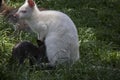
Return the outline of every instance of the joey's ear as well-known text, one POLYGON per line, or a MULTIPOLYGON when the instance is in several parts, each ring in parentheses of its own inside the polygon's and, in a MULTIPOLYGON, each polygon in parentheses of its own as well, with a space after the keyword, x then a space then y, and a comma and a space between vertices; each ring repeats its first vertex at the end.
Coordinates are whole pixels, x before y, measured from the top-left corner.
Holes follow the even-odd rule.
POLYGON ((35 6, 35 2, 32 0, 27 0, 28 3, 31 8, 35 6))

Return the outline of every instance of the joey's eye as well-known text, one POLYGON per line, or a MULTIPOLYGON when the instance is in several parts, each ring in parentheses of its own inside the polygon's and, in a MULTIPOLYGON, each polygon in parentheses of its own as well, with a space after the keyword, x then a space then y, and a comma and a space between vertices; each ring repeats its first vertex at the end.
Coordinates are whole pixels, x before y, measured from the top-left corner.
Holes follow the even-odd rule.
POLYGON ((20 11, 23 13, 24 13, 28 12, 25 10, 20 11))

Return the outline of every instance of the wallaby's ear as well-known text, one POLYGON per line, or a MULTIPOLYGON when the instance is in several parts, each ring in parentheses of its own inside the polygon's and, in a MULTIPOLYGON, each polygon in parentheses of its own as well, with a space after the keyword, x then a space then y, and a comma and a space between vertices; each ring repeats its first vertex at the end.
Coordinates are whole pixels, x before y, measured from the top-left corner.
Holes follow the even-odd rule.
POLYGON ((29 5, 31 8, 35 6, 35 2, 32 0, 27 0, 29 5))

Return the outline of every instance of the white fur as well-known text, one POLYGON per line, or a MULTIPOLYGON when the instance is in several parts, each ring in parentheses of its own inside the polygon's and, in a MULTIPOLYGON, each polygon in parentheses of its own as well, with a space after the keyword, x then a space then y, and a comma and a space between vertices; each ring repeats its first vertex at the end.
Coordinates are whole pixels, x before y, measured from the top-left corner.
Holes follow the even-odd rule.
POLYGON ((79 59, 79 49, 78 36, 76 28, 73 22, 66 14, 62 13, 63 12, 49 10, 45 11, 39 11, 36 5, 32 8, 30 8, 26 0, 25 4, 24 4, 21 6, 16 14, 19 14, 19 18, 22 18, 26 20, 26 21, 34 32, 38 34, 38 39, 42 41, 45 41, 46 46, 47 50, 46 49, 48 58, 49 62, 50 60, 50 65, 54 65, 53 66, 57 64, 61 64, 66 62, 72 64, 79 59), (23 14, 22 12, 21 14, 21 10, 24 10, 29 11, 23 14))

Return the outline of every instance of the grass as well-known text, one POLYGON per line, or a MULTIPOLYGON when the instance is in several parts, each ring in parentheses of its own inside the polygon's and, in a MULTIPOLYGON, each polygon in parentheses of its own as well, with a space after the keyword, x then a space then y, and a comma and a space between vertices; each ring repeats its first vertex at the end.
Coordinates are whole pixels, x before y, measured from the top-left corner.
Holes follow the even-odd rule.
MULTIPOLYGON (((20 67, 14 66, 13 65, 11 70, 8 66, 8 61, 11 55, 11 51, 13 46, 18 42, 22 40, 29 40, 36 44, 35 40, 36 36, 33 35, 32 37, 30 33, 21 32, 21 34, 17 36, 13 36, 13 32, 12 25, 4 21, 2 17, 1 16, 0 23, 0 76, 1 80, 52 80, 120 80, 120 21, 120 4, 119 6, 120 1, 118 0, 67 0, 46 0, 38 1, 36 0, 38 4, 42 4, 38 6, 41 6, 50 9, 58 10, 63 12, 69 15, 72 19, 76 25, 78 31, 80 47, 80 57, 81 55, 80 61, 76 62, 73 66, 69 68, 65 68, 60 66, 57 69, 53 70, 43 70, 37 69, 37 70, 33 68, 31 72, 30 68, 26 63, 25 65, 20 67)), ((16 4, 22 4, 18 2, 21 0, 18 0, 16 4)), ((16 2, 11 2, 10 5, 14 3, 16 2)))

